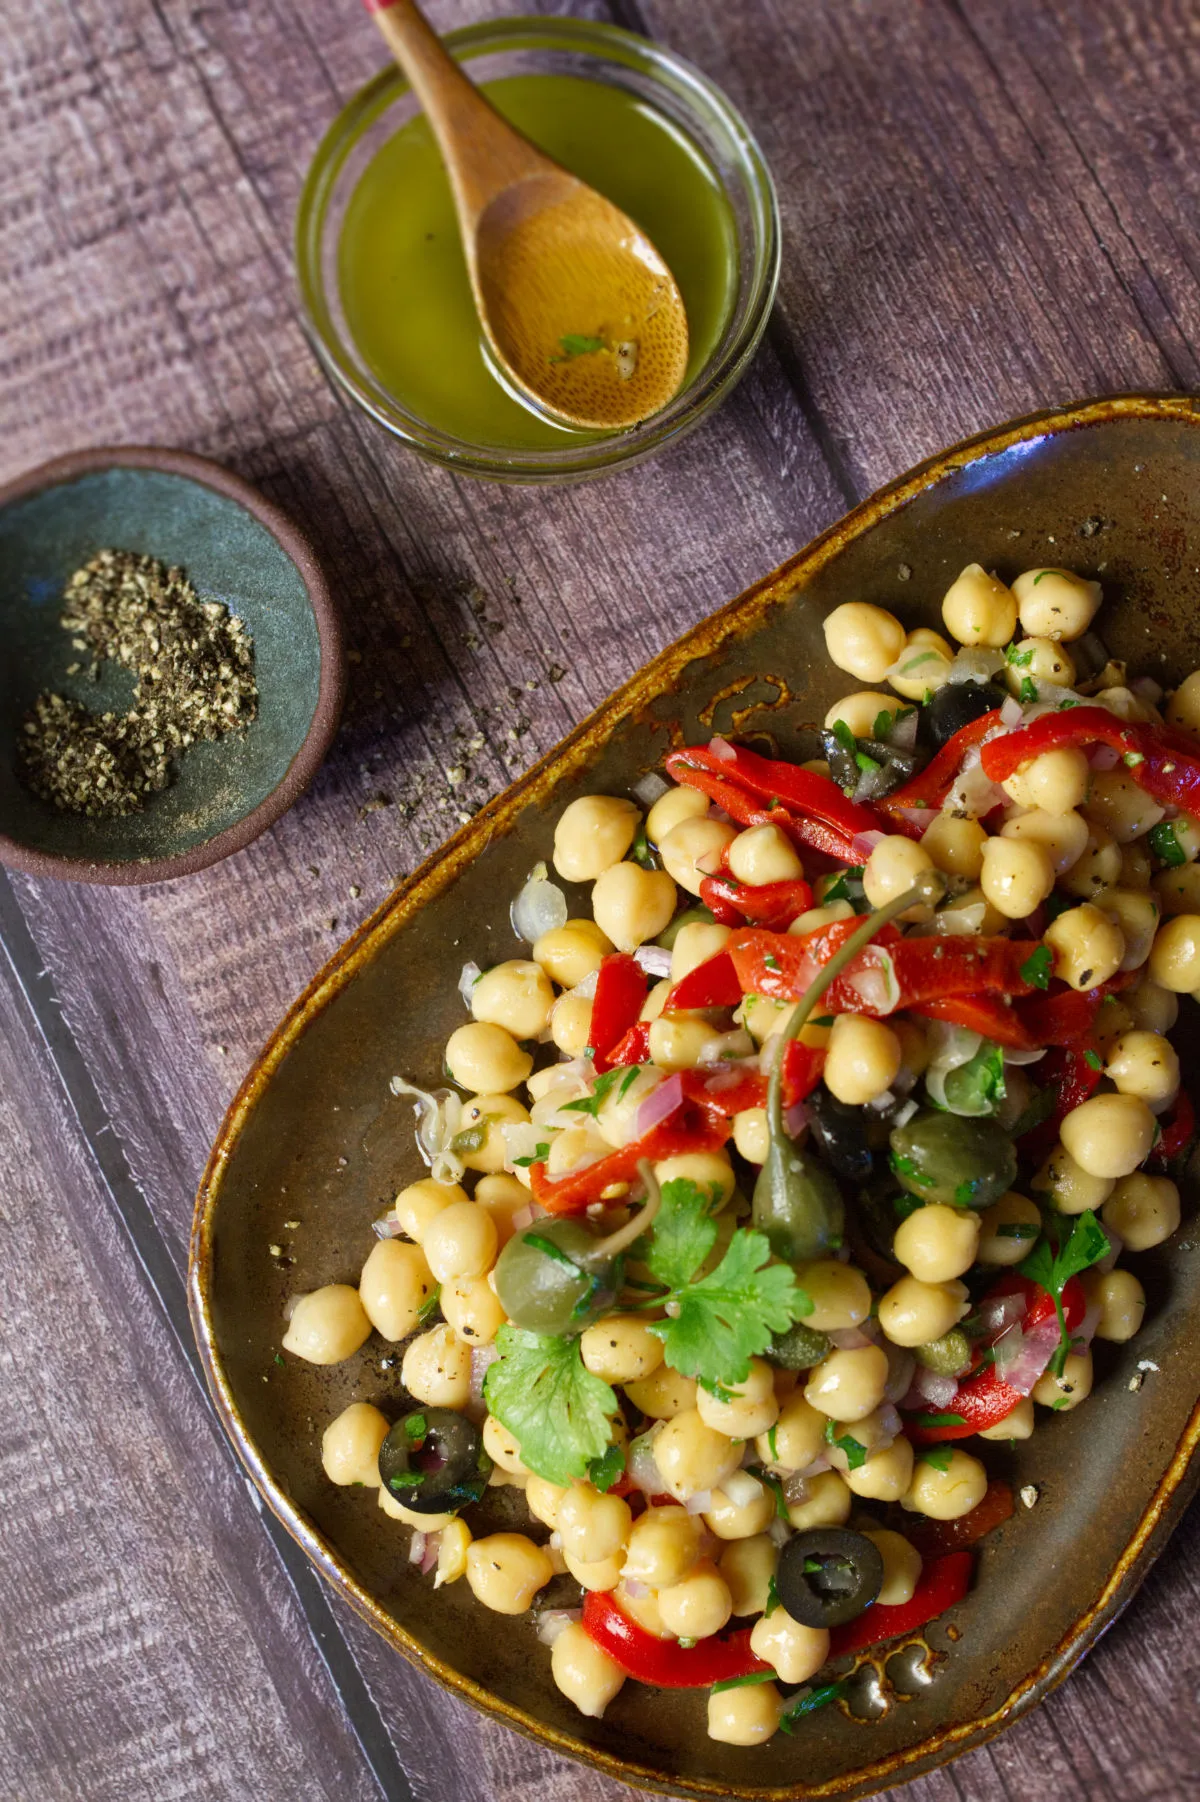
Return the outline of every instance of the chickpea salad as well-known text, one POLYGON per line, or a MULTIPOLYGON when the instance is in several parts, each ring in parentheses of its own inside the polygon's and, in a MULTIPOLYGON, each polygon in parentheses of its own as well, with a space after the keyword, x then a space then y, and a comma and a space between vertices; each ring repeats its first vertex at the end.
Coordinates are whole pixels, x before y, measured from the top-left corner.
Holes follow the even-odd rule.
POLYGON ((1094 1340, 1128 1342, 1146 1311, 1136 1258, 1175 1233, 1194 1117, 1170 1038, 1182 996, 1200 991, 1200 670, 1171 695, 1112 659, 1095 629, 1101 586, 1061 568, 1030 569, 1010 585, 970 564, 943 597, 945 637, 864 602, 841 605, 824 622, 830 660, 862 686, 829 710, 815 760, 790 763, 722 738, 673 751, 632 797, 588 794, 569 803, 511 915, 528 953, 460 977, 467 1018, 445 1045, 446 1088, 428 1092, 397 1075, 391 1090, 414 1104, 426 1177, 405 1187, 381 1221, 359 1279, 290 1298, 283 1350, 321 1365, 352 1357, 374 1332, 399 1350, 402 1395, 391 1417, 362 1399, 325 1424, 322 1463, 332 1483, 361 1485, 412 1534, 407 1556, 439 1587, 464 1580, 482 1608, 531 1618, 559 1689, 585 1716, 600 1717, 628 1682, 703 1690, 710 1737, 755 1746, 844 1695, 849 1656, 924 1628, 967 1594, 978 1541, 1013 1513, 1011 1486, 987 1471, 987 1442, 1018 1443, 1089 1398, 1094 1340), (519 1530, 489 1531, 478 1504, 497 1485, 510 1487, 519 1530), (573 917, 558 880, 590 886, 590 914, 573 917))

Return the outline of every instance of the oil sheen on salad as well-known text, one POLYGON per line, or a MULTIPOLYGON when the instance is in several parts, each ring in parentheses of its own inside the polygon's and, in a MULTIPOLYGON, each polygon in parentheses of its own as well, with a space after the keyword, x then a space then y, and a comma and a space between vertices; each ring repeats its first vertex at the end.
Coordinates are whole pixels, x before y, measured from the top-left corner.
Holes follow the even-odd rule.
MULTIPOLYGON (((340 293, 350 333, 373 374, 391 395, 428 425, 478 445, 503 449, 550 449, 605 436, 560 427, 522 404, 493 374, 484 354, 449 183, 428 123, 418 115, 386 142, 364 170, 347 207, 338 252, 340 293)), ((736 290, 735 224, 716 173, 695 143, 659 111, 620 87, 567 75, 539 74, 504 78, 483 86, 488 98, 507 119, 547 153, 620 206, 645 230, 674 273, 686 306, 691 346, 686 382, 705 365, 726 327, 736 290)))

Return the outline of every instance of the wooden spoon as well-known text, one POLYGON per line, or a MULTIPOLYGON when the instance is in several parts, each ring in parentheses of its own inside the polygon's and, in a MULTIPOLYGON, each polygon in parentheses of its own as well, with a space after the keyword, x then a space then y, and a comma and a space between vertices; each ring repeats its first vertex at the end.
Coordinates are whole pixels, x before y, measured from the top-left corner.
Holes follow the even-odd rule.
POLYGON ((366 2, 432 125, 450 177, 475 301, 487 343, 507 378, 533 406, 576 428, 612 430, 632 427, 662 409, 680 389, 687 366, 688 332, 684 303, 669 268, 640 228, 608 200, 555 163, 501 118, 448 54, 413 0, 366 2))

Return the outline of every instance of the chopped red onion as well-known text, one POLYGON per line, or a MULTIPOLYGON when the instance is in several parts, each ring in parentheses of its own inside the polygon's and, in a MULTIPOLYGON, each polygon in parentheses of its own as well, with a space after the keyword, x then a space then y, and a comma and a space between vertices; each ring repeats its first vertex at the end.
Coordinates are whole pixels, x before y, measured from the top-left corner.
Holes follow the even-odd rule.
POLYGON ((882 1114, 896 1105, 897 1097, 891 1089, 886 1089, 864 1105, 870 1110, 882 1114))
POLYGON ((868 861, 875 848, 888 835, 880 830, 868 830, 854 836, 851 847, 854 855, 864 864, 868 861))
POLYGON ((599 970, 598 968, 589 972, 570 992, 575 995, 587 999, 593 998, 595 994, 598 980, 599 970))
POLYGON ((639 966, 650 976, 659 979, 669 977, 671 972, 671 952, 655 944, 644 944, 636 948, 633 955, 639 966))
POLYGON ((1071 1342, 1072 1350, 1090 1346, 1095 1334, 1101 1314, 1101 1308, 1099 1302, 1093 1302, 1088 1306, 1083 1319, 1078 1328, 1072 1335, 1071 1342))
POLYGON ((957 1392, 958 1382, 956 1377, 933 1371, 918 1365, 914 1379, 913 1388, 934 1411, 948 1408, 957 1392))
POLYGON ((650 1595, 651 1591, 645 1583, 633 1578, 624 1578, 623 1583, 624 1591, 631 1600, 637 1600, 644 1599, 650 1595))
POLYGON ((1006 660, 1003 651, 980 647, 964 648, 958 651, 950 667, 947 680, 952 684, 971 681, 986 683, 993 676, 1005 668, 1006 660))
MULTIPOLYGON (((805 1473, 797 1471, 790 1471, 785 1473, 782 1479, 782 1490, 785 1502, 791 1505, 800 1505, 808 1499, 809 1487, 805 1473)), ((829 1468, 826 1461, 825 1468, 829 1468)))
POLYGON ((1023 708, 1021 702, 1014 697, 1010 696, 1004 701, 1000 710, 1000 719, 1003 726, 1010 729, 1021 726, 1023 719, 1023 708))
POLYGON ((907 1124, 919 1110, 918 1101, 910 1099, 905 1101, 896 1112, 893 1121, 893 1127, 901 1127, 907 1124))
POLYGON ((1105 772, 1113 770, 1120 760, 1120 753, 1117 747, 1104 744, 1094 746, 1089 754, 1088 761, 1090 768, 1097 772, 1105 772))
POLYGON ((512 1217, 512 1226, 515 1233, 522 1232, 532 1225, 534 1217, 532 1205, 517 1210, 512 1217))
POLYGON ((1019 1291, 1012 1294, 987 1298, 980 1303, 979 1318, 986 1332, 993 1337, 1022 1320, 1026 1311, 1026 1301, 1024 1295, 1019 1291))
POLYGON ((480 966, 471 960, 463 965, 460 975, 458 986, 458 991, 465 1005, 470 1009, 473 989, 482 973, 480 966))
POLYGON ((471 1356, 470 1396, 472 1400, 481 1400, 483 1395, 483 1384, 487 1369, 499 1357, 499 1351, 494 1344, 473 1348, 471 1356))
POLYGON ((736 761, 737 753, 734 747, 726 740, 719 736, 715 736, 709 741, 708 750, 712 755, 724 761, 736 761))
POLYGON ((401 1236, 403 1231, 394 1213, 390 1212, 372 1222, 372 1230, 378 1239, 389 1239, 401 1236))
POLYGON ((656 1126, 676 1112, 684 1104, 684 1096, 681 1072, 676 1072, 653 1090, 639 1106, 635 1124, 636 1137, 643 1137, 656 1126))
POLYGON ((629 1447, 627 1467, 629 1478, 633 1485, 648 1496, 663 1493, 665 1485, 654 1456, 654 1441, 661 1430, 662 1422, 656 1425, 632 1441, 629 1447))
POLYGON ((552 1647, 557 1639, 566 1628, 581 1619, 581 1609, 549 1609, 541 1613, 537 1620, 537 1636, 541 1644, 547 1647, 552 1647))
POLYGON ((1164 696, 1164 689, 1155 679, 1147 675, 1141 675, 1132 679, 1127 685, 1133 693, 1153 707, 1158 707, 1164 696))
POLYGON ((409 1563, 417 1565, 421 1565, 425 1556, 427 1535, 419 1530, 413 1530, 408 1557, 409 1563))
POLYGON ((426 1575, 436 1569, 439 1557, 441 1538, 441 1530, 425 1534, 425 1546, 420 1562, 421 1574, 426 1575))
POLYGON ((745 1470, 738 1469, 723 1479, 720 1485, 721 1490, 733 1507, 748 1507, 758 1502, 762 1494, 762 1486, 758 1479, 745 1470))
POLYGON ((938 810, 929 808, 913 806, 898 806, 894 810, 899 817, 903 818, 923 832, 927 829, 938 816, 938 810))
POLYGON ((775 1516, 770 1523, 767 1529, 767 1533, 773 1544, 780 1548, 788 1542, 792 1535, 792 1531, 789 1524, 775 1516))
POLYGON ((515 936, 533 945, 544 934, 565 924, 568 917, 567 903, 563 891, 548 880, 542 864, 539 873, 535 873, 520 890, 510 908, 510 920, 515 936))
POLYGON ((706 1093, 717 1095, 730 1088, 737 1087, 743 1080, 746 1073, 761 1073, 761 1062, 756 1056, 733 1060, 726 1060, 710 1075, 706 1079, 704 1086, 706 1093))
POLYGON ((811 1113, 806 1101, 801 1100, 793 1104, 785 1111, 784 1118, 785 1130, 790 1138, 797 1139, 801 1132, 811 1123, 811 1113))
POLYGON ((1056 1316, 1051 1316, 1024 1333, 1018 1326, 1010 1326, 996 1343, 996 1369, 1008 1386, 1023 1396, 1029 1395, 1044 1372, 1060 1341, 1060 1331, 1056 1316), (1000 1349, 1010 1334, 1014 1336, 1015 1357, 1010 1358, 1009 1348, 1000 1349))
POLYGON ((295 1311, 308 1292, 297 1292, 288 1296, 284 1304, 282 1312, 285 1323, 290 1322, 295 1311))
MULTIPOLYGON (((798 1486, 802 1484, 807 1495, 807 1480, 832 1468, 828 1455, 822 1453, 817 1456, 801 1470, 789 1474, 798 1486)), ((784 1486, 786 1499, 796 1499, 793 1497, 787 1497, 787 1479, 785 1479, 784 1486)))
POLYGON ((857 1325, 846 1328, 830 1330, 828 1334, 831 1343, 839 1350, 853 1350, 865 1348, 873 1342, 857 1325))
POLYGON ((885 743, 897 749, 912 750, 916 743, 919 721, 919 710, 914 707, 897 714, 885 736, 885 743))
POLYGON ((875 1449, 884 1449, 898 1437, 902 1430, 902 1421, 896 1407, 887 1401, 879 1412, 879 1421, 882 1437, 875 1449))

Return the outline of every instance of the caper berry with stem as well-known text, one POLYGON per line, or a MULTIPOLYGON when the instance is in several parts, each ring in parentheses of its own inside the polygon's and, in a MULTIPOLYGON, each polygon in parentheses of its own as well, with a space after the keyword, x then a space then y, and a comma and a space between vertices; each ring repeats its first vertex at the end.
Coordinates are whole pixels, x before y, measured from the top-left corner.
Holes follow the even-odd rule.
POLYGON ((883 1557, 873 1541, 850 1529, 837 1527, 812 1529, 798 1533, 783 1546, 774 1578, 780 1603, 793 1620, 813 1628, 831 1628, 855 1618, 874 1602, 884 1581, 883 1557))
POLYGON ((599 1238, 579 1219, 547 1218, 508 1241, 495 1267, 495 1290, 509 1321, 521 1329, 547 1335, 570 1336, 579 1334, 614 1303, 621 1284, 621 1254, 648 1228, 659 1206, 660 1193, 650 1165, 644 1160, 637 1168, 648 1195, 644 1205, 622 1228, 599 1238))
POLYGON ((418 1514, 448 1513, 483 1496, 493 1463, 483 1448, 480 1428, 463 1414, 445 1408, 423 1407, 409 1413, 393 1425, 383 1441, 379 1455, 379 1470, 382 1484, 393 1498, 418 1514))
POLYGON ((1017 1173, 1017 1156, 1011 1137, 993 1117, 969 1117, 923 1108, 904 1125, 894 1128, 890 1136, 892 1168, 903 1187, 926 1203, 984 1209, 1013 1187, 1017 1173))

